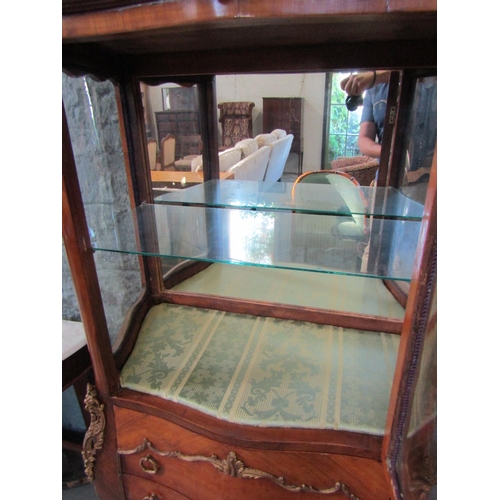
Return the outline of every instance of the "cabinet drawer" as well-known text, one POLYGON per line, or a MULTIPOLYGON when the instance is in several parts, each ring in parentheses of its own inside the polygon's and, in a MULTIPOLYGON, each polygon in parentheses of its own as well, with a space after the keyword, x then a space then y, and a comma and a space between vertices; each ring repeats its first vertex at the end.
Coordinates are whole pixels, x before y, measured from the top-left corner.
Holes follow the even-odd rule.
POLYGON ((346 498, 345 491, 361 500, 385 500, 389 497, 381 463, 373 460, 335 454, 253 449, 222 443, 195 433, 163 419, 133 410, 115 407, 115 415, 117 427, 118 450, 123 474, 143 479, 170 488, 192 500, 225 500, 246 499, 271 500, 318 500, 326 498, 346 498))
POLYGON ((167 487, 163 486, 151 481, 136 477, 127 475, 123 475, 122 477, 126 498, 128 500, 189 500, 187 497, 167 487))

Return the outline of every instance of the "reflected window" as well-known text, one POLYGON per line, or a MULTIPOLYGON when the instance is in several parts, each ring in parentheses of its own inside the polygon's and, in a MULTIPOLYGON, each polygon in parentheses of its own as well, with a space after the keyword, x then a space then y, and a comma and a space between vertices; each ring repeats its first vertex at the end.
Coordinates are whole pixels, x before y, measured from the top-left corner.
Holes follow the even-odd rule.
POLYGON ((326 96, 328 100, 327 112, 330 114, 326 117, 328 126, 328 154, 327 158, 328 162, 343 156, 357 156, 361 154, 358 145, 358 136, 360 127, 362 108, 361 106, 354 111, 349 111, 345 106, 346 94, 340 87, 340 82, 345 78, 349 76, 349 73, 333 73, 328 75, 330 79, 330 90, 326 96))
POLYGON ((262 213, 251 211, 235 210, 230 213, 230 241, 229 256, 231 260, 236 261, 248 262, 249 261, 260 264, 269 265, 273 264, 274 227, 275 221, 273 216, 266 213, 262 213))

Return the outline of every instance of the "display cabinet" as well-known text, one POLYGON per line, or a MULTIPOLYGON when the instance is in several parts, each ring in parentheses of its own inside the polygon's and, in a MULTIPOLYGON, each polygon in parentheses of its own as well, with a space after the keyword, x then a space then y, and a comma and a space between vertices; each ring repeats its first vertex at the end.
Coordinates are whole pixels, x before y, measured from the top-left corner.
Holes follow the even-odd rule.
POLYGON ((160 111, 155 113, 158 136, 159 142, 170 133, 176 138, 175 157, 177 159, 182 158, 181 143, 182 136, 188 136, 199 135, 198 112, 194 111, 174 110, 169 110, 167 111, 160 111))
POLYGON ((303 150, 303 145, 304 99, 296 97, 284 97, 280 98, 272 97, 263 97, 263 131, 271 131, 279 128, 294 136, 290 152, 298 155, 298 174, 302 174, 303 150))
POLYGON ((417 2, 413 5, 346 2, 335 6, 325 1, 302 7, 294 3, 194 1, 149 3, 121 9, 118 1, 105 4, 108 10, 88 10, 63 18, 63 70, 75 78, 85 75, 114 81, 131 209, 111 214, 99 235, 90 231, 64 106, 63 113, 63 234, 95 376, 95 385, 89 385, 86 402, 91 418, 83 453, 87 472, 101 500, 186 498, 194 500, 248 498, 270 499, 319 498, 381 499, 430 497, 436 482, 433 458, 435 438, 434 370, 436 259, 436 154, 426 183, 424 203, 407 192, 401 163, 410 136, 413 99, 419 78, 436 73, 435 3, 417 2), (323 184, 219 180, 215 74, 308 71, 375 67, 393 69, 386 122, 392 141, 384 142, 377 187, 334 187, 323 184), (139 83, 197 85, 205 183, 153 197, 139 83), (128 312, 115 342, 111 343, 94 259, 99 255, 135 258, 143 280, 140 296, 128 312))

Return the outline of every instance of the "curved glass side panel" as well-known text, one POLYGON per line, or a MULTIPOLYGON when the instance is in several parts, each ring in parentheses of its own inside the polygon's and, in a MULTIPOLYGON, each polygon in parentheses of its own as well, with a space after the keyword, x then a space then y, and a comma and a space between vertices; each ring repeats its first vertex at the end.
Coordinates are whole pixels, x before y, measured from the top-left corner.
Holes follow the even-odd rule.
MULTIPOLYGON (((216 262, 326 273, 354 275, 409 281, 416 248, 416 241, 381 238, 369 238, 366 219, 346 216, 308 214, 279 211, 249 211, 188 206, 153 204, 144 204, 136 210, 116 220, 114 228, 95 240, 94 249, 114 252, 135 253, 151 256, 183 258, 209 262, 216 262), (385 269, 382 259, 389 254, 397 254, 402 265, 385 269), (132 224, 138 225, 140 236, 139 241, 133 242, 132 224), (375 258, 363 259, 365 253, 373 253, 375 258)), ((406 228, 418 235, 421 222, 404 220, 383 220, 383 231, 397 232, 397 227, 404 223, 406 228)))
MULTIPOLYGON (((109 81, 97 82, 88 77, 72 78, 62 74, 63 100, 68 122, 73 150, 91 242, 113 230, 115 221, 130 209, 130 205, 118 116, 115 88, 109 81)), ((113 344, 127 311, 136 300, 142 287, 138 259, 130 255, 96 254, 94 257, 110 336, 113 344)))
POLYGON ((405 136, 403 154, 398 170, 403 173, 400 184, 401 191, 414 200, 424 203, 437 137, 437 76, 430 76, 418 79, 416 81, 410 109, 408 111, 408 123, 405 136))
POLYGON ((437 276, 433 286, 429 307, 429 312, 423 335, 421 350, 417 363, 415 387, 408 412, 409 417, 406 426, 406 431, 403 435, 395 463, 399 486, 404 497, 410 500, 417 500, 424 498, 431 500, 437 498, 437 284, 437 276))

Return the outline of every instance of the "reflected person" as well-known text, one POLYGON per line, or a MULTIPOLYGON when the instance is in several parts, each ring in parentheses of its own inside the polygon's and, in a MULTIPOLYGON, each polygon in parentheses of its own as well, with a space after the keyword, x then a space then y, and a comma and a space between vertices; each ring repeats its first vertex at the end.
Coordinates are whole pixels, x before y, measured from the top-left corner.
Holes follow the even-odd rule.
POLYGON ((389 85, 391 71, 381 70, 375 70, 356 74, 352 74, 340 82, 340 88, 346 92, 348 96, 361 96, 365 92, 363 99, 363 108, 359 133, 358 138, 358 146, 361 153, 367 156, 374 158, 379 159, 381 154, 381 146, 383 138, 385 113, 386 113, 387 100, 389 85))

